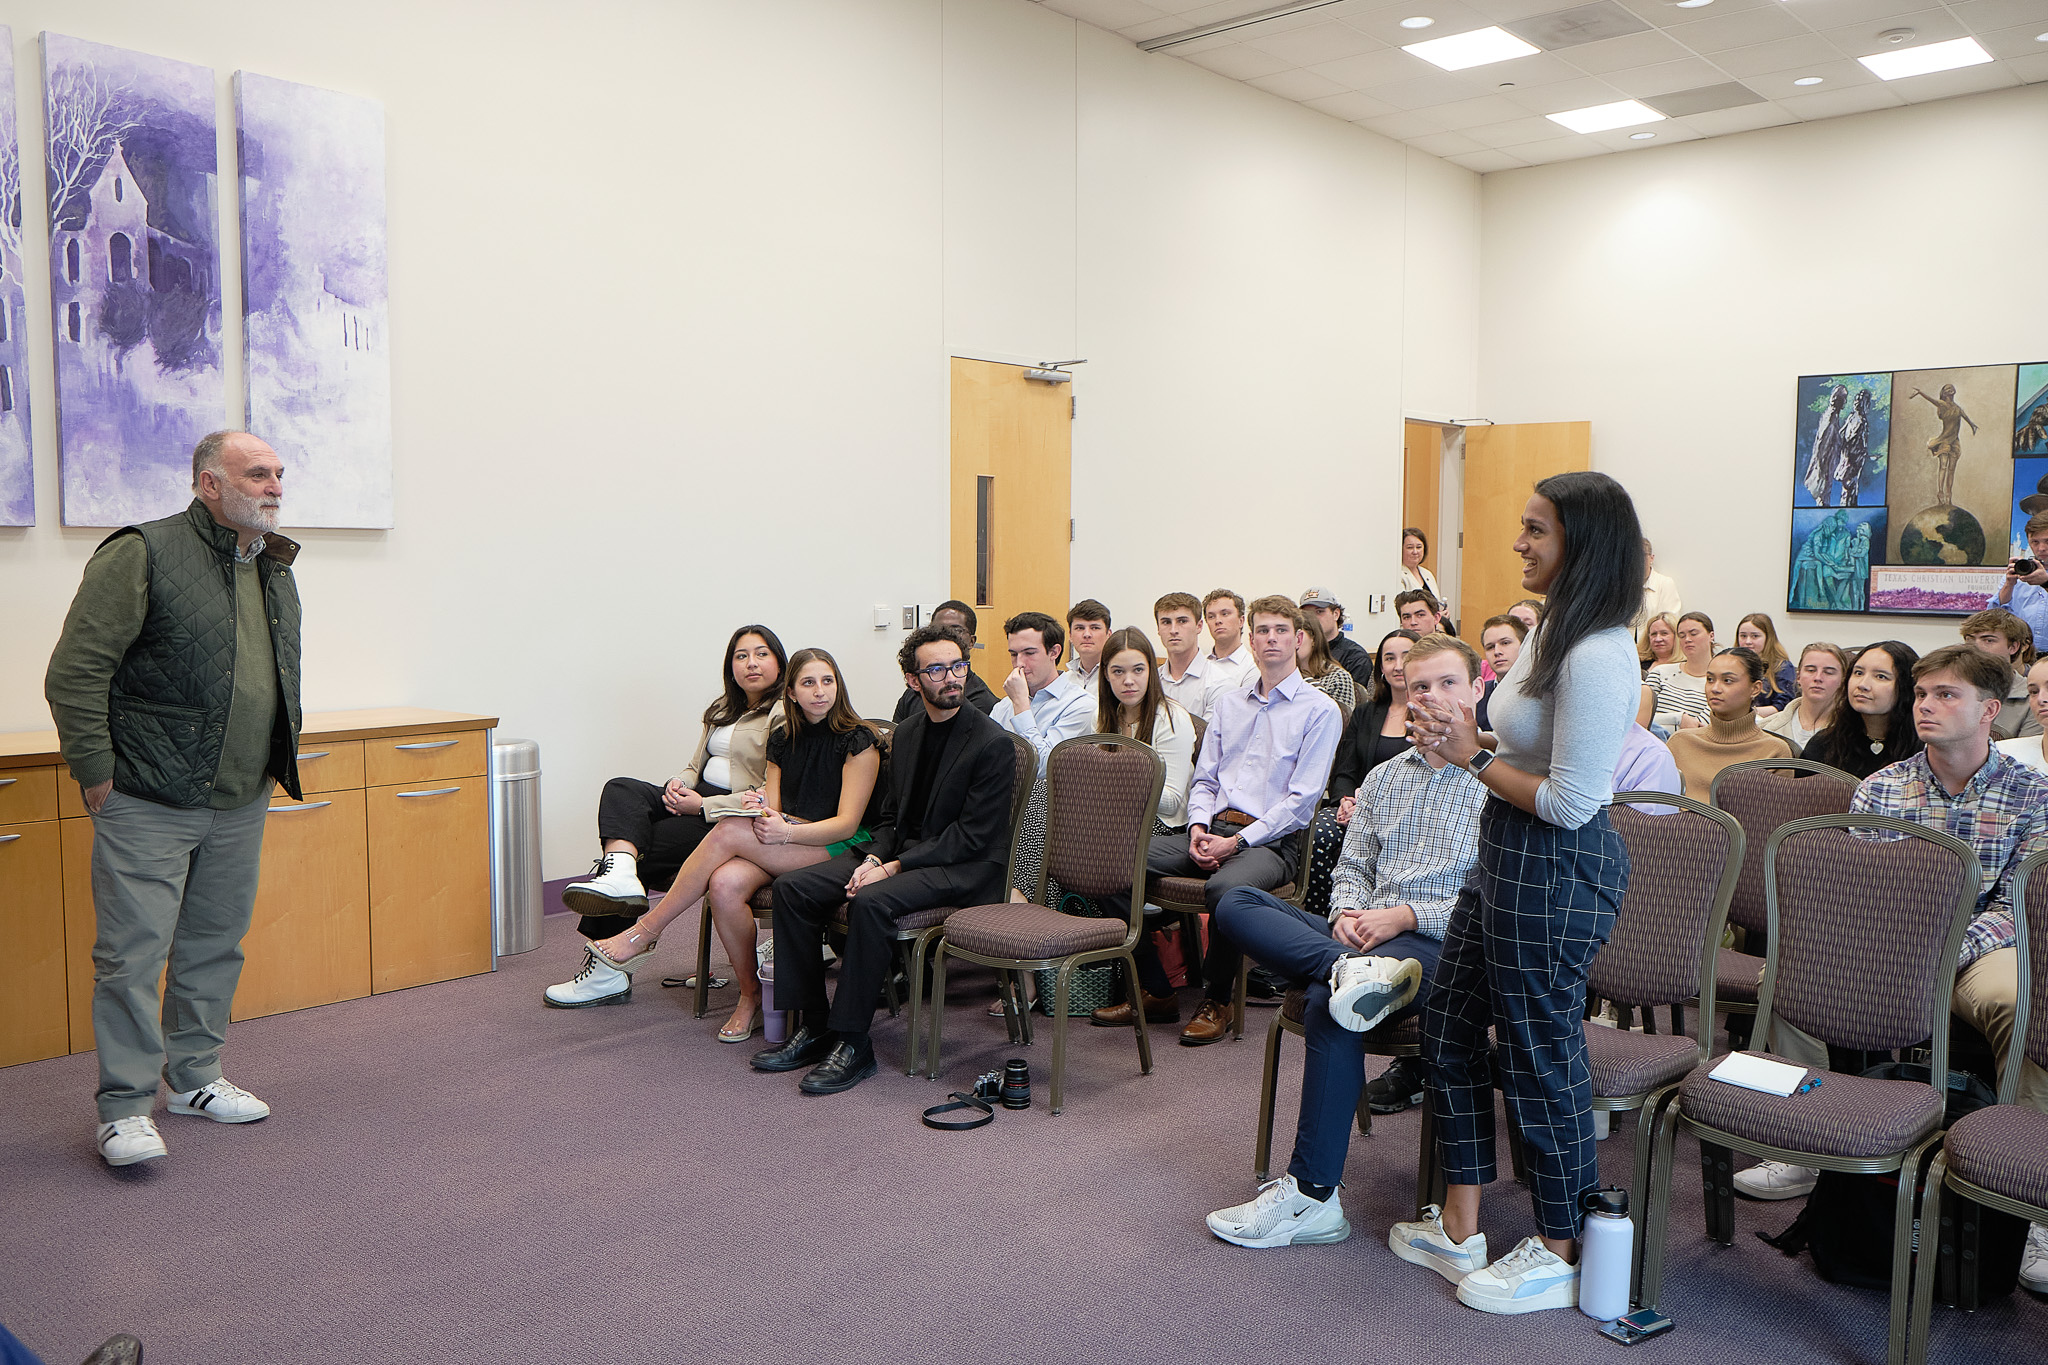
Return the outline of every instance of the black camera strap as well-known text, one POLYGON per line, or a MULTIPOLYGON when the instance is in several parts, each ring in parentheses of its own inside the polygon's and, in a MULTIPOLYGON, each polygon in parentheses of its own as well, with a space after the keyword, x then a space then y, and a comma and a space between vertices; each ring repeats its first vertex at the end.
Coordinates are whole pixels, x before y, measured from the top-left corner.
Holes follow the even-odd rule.
POLYGON ((964 1131, 985 1126, 993 1121, 995 1111, 987 1102, 971 1094, 950 1091, 950 1098, 954 1102, 928 1108, 923 1112, 922 1121, 926 1126, 941 1130, 964 1131), (936 1116, 962 1110, 976 1111, 976 1117, 957 1119, 945 1119, 936 1116))

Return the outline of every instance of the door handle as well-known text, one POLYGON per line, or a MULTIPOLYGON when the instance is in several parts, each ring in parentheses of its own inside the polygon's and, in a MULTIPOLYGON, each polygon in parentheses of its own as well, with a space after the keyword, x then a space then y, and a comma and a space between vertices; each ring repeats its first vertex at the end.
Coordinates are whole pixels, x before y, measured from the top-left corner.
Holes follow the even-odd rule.
POLYGON ((393 746, 397 751, 413 751, 438 749, 452 746, 460 741, 451 739, 442 741, 400 744, 393 746))
POLYGON ((15 784, 20 780, 15 778, 0 778, 0 787, 10 786, 15 784))
POLYGON ((19 834, 8 834, 6 835, 0 835, 0 844, 11 842, 18 840, 23 836, 19 834))
POLYGON ((457 792, 462 789, 458 786, 452 786, 443 788, 396 793, 400 799, 436 796, 457 792))
POLYGON ((318 751, 314 752, 301 752, 298 756, 298 761, 303 762, 311 761, 329 756, 331 751, 318 751))
POLYGON ((318 809, 332 804, 331 800, 268 807, 269 813, 283 813, 295 811, 318 809))

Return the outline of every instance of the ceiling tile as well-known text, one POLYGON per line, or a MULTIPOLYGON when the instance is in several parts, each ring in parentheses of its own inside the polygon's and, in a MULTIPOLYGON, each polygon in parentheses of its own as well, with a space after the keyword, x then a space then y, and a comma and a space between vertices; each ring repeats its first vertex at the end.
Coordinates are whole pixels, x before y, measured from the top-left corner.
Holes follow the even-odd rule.
POLYGON ((1923 103, 1955 96, 2017 86, 2021 81, 2001 64, 1995 62, 1960 69, 1911 77, 1888 83, 1908 103, 1923 103))
MULTIPOLYGON (((1197 53, 1237 44, 1237 34, 1227 32, 1209 35, 1203 38, 1191 39, 1157 51, 1162 55, 1168 55, 1186 59, 1197 53)), ((1133 37, 1133 41, 1141 42, 1145 39, 1133 37)), ((1177 25, 1174 31, 1180 31, 1177 25)))
POLYGON ((1607 82, 1632 97, 1643 97, 1725 83, 1728 77, 1715 66, 1699 57, 1612 73, 1605 77, 1607 82))
POLYGON ((1823 35, 1847 56, 1857 57, 1947 41, 1966 36, 1963 26, 1945 11, 1923 10, 1861 25, 1827 30, 1823 35), (1912 29, 1914 37, 1897 43, 1877 36, 1882 32, 1900 27, 1912 29))
POLYGON ((1693 54, 1658 29, 1650 30, 1566 49, 1561 55, 1562 60, 1589 74, 1599 75, 1628 68, 1681 59, 1693 54))
POLYGON ((1239 80, 1245 80, 1291 69, 1293 64, 1283 59, 1240 43, 1193 54, 1187 60, 1219 74, 1239 80))
POLYGON ((1882 82, 1868 85, 1799 95, 1777 101, 1778 105, 1805 120, 1827 118, 1902 105, 1906 102, 1882 82))
POLYGON ((1649 26, 1647 22, 1613 0, 1595 0, 1589 3, 1519 21, 1506 27, 1511 33, 1546 50, 1555 51, 1644 31, 1649 26))
POLYGON ((1755 9, 1781 7, 1781 0, 1715 0, 1710 8, 1680 8, 1671 0, 1619 0, 1624 6, 1657 27, 1666 28, 1697 21, 1707 15, 1721 15, 1755 9))
POLYGON ((1468 136, 1454 130, 1441 133, 1425 135, 1407 139, 1408 144, 1437 157, 1488 150, 1468 136))
POLYGON ((1530 115, 1499 123, 1462 129, 1466 135, 1489 147, 1508 148, 1524 143, 1551 140, 1558 135, 1558 125, 1545 117, 1530 115))
MULTIPOLYGON (((1256 0, 1217 0, 1213 3, 1189 5, 1176 3, 1172 0, 1150 0, 1156 7, 1172 11, 1180 17, 1184 29, 1237 20, 1275 7, 1274 3, 1260 3, 1256 0)), ((1238 30, 1240 40, 1259 34, 1270 34, 1306 24, 1327 21, 1328 17, 1319 11, 1310 11, 1304 16, 1300 14, 1274 19, 1238 30)))
POLYGON ((1341 23, 1327 22, 1275 33, 1264 33, 1264 24, 1246 32, 1253 34, 1245 40, 1249 45, 1287 60, 1291 65, 1305 67, 1384 48, 1385 44, 1341 23))
POLYGON ((1646 103, 1667 117, 1676 118, 1692 114, 1761 103, 1765 98, 1739 82, 1724 82, 1719 84, 1644 97, 1646 103))
POLYGON ((1587 73, 1565 61, 1562 57, 1545 54, 1536 54, 1516 59, 1499 67, 1500 77, 1494 84, 1515 87, 1548 84, 1560 81, 1583 79, 1587 73))
POLYGON ((1682 122, 1705 135, 1715 136, 1795 123, 1796 117, 1775 105, 1767 103, 1709 112, 1688 117, 1682 122))
POLYGON ((1525 117, 1525 111, 1507 99, 1495 95, 1475 98, 1438 106, 1430 111, 1446 119, 1445 126, 1451 129, 1462 130, 1525 117))
POLYGON ((2029 83, 2048 81, 2048 47, 2038 55, 2012 58, 2006 60, 2005 64, 2021 81, 2029 83))
POLYGON ((1342 87, 1310 71, 1296 69, 1250 79, 1247 84, 1289 100, 1300 101, 1345 93, 1342 87))
POLYGON ((1575 81, 1561 82, 1525 89, 1520 88, 1497 92, 1504 98, 1531 113, 1547 114, 1614 102, 1627 97, 1610 83, 1590 77, 1575 81))
POLYGON ((1590 135, 1593 141, 1612 151, 1630 151, 1645 150, 1675 143, 1702 139, 1700 133, 1676 121, 1665 121, 1647 127, 1618 129, 1590 135), (1636 139, 1631 135, 1638 132, 1652 132, 1654 136, 1648 139, 1636 139))
POLYGON ((1467 169, 1483 174, 1526 166, 1528 164, 1513 156, 1496 150, 1485 150, 1477 152, 1452 156, 1446 159, 1467 169))
POLYGON ((1751 76, 1789 71, 1801 68, 1815 68, 1839 61, 1841 55, 1827 40, 1811 33, 1755 45, 1715 53, 1714 64, 1730 75, 1740 79, 1751 76))
POLYGON ((1820 90, 1830 90, 1873 83, 1879 79, 1861 65, 1837 54, 1832 60, 1807 66, 1800 66, 1766 75, 1745 77, 1744 83, 1769 99, 1787 98, 1820 90), (1822 85, 1803 87, 1795 85, 1794 81, 1811 76, 1821 77, 1822 85))
POLYGON ((1361 92, 1350 91, 1325 98, 1310 99, 1304 102, 1311 108, 1347 121, 1355 121, 1399 112, 1394 107, 1361 92))
POLYGON ((1792 17, 1784 6, 1713 15, 1686 23, 1672 30, 1672 36, 1696 52, 1707 54, 1800 35, 1809 31, 1800 21, 1792 17))
POLYGON ((1557 0, 1468 0, 1471 6, 1486 16, 1489 22, 1499 23, 1511 22, 1554 11, 1558 6, 1557 0))
POLYGON ((1358 121, 1360 126, 1394 139, 1401 140, 1448 130, 1446 124, 1432 111, 1410 111, 1358 121))
POLYGON ((2030 26, 2037 31, 2048 31, 2048 0, 1958 0, 1947 7, 1974 31, 1981 32, 2009 27, 2030 26))
POLYGON ((1349 89, 1364 89, 1418 76, 1437 70, 1429 64, 1397 49, 1390 48, 1325 63, 1318 63, 1309 69, 1349 89))
POLYGON ((1789 0, 1788 11, 1815 32, 1839 27, 1875 24, 1879 27, 1891 26, 1876 21, 1928 8, 1927 0, 1789 0))
MULTIPOLYGON (((1390 45, 1397 46, 1486 27, 1498 22, 1493 16, 1458 0, 1382 0, 1370 10, 1362 13, 1346 13, 1343 21, 1350 27, 1390 45), (1402 29, 1399 21, 1410 16, 1425 16, 1435 20, 1434 24, 1423 30, 1402 29)), ((1543 9, 1554 8, 1561 0, 1548 0, 1543 9)))
POLYGON ((2038 35, 2048 32, 2048 18, 2025 25, 1977 35, 1985 48, 1995 56, 2007 58, 2024 58, 2048 53, 2048 42, 2039 41, 2038 35))
POLYGON ((1162 4, 1157 6, 1138 0, 1054 0, 1046 6, 1095 26, 1115 31, 1171 17, 1171 10, 1162 4))
POLYGON ((1527 144, 1515 148, 1512 154, 1531 164, 1545 164, 1600 154, 1608 149, 1589 137, 1581 135, 1569 135, 1551 141, 1527 144))
POLYGON ((1489 87, 1468 79, 1461 73, 1440 72, 1370 88, 1367 93, 1398 108, 1411 110, 1447 104, 1485 94, 1489 87))

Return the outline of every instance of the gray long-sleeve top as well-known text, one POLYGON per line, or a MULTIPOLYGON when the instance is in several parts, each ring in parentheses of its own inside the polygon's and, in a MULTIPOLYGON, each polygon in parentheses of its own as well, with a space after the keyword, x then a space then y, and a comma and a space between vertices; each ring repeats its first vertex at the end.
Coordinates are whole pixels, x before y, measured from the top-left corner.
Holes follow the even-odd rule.
POLYGON ((1543 779, 1535 795, 1536 815, 1555 826, 1575 829, 1584 826, 1611 799, 1613 775, 1641 696, 1640 664, 1627 627, 1618 626, 1586 636, 1569 650, 1555 691, 1538 699, 1525 696, 1521 688, 1535 657, 1540 633, 1533 634, 1489 701, 1489 716, 1499 741, 1497 760, 1543 779))

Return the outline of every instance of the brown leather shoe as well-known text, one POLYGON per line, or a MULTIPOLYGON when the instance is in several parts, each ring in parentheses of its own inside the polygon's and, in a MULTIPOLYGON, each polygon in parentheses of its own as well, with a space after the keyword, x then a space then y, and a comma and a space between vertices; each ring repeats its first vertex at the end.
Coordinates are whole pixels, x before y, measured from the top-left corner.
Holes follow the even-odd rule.
MULTIPOLYGON (((1146 1022, 1171 1024, 1179 1022, 1180 1015, 1177 998, 1171 994, 1159 996, 1144 993, 1143 997, 1146 1022)), ((1103 1027, 1128 1027, 1132 1025, 1131 1004, 1127 1001, 1093 1010, 1090 1017, 1091 1025, 1103 1027)))
POLYGON ((1181 1045, 1190 1047, 1206 1045, 1226 1038, 1230 1032, 1230 1011, 1228 1006, 1205 998, 1180 1037, 1181 1045))

